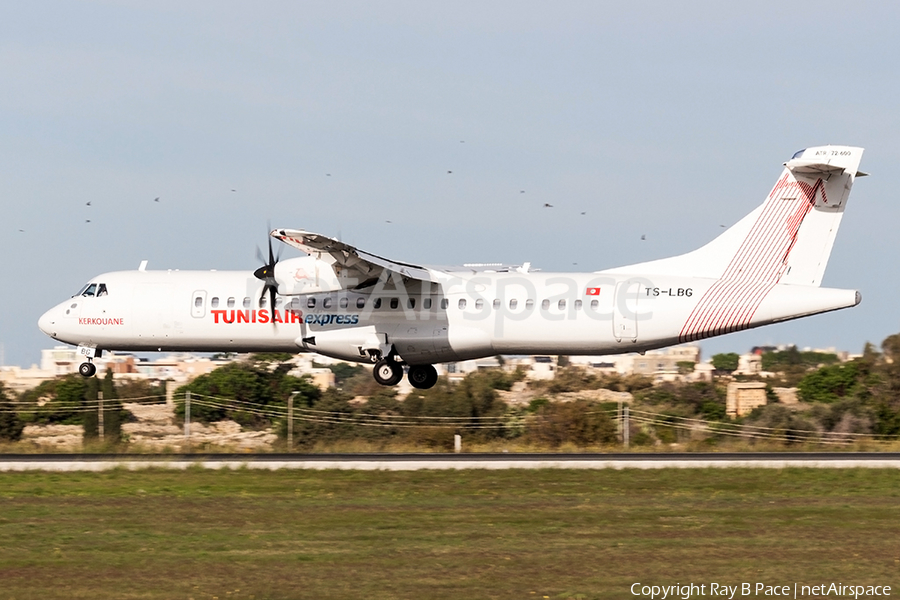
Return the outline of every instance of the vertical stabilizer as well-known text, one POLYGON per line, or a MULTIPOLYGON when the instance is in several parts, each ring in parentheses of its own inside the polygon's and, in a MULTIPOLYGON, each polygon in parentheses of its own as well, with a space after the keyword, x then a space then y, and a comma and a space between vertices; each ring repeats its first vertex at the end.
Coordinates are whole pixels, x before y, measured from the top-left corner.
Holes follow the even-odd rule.
POLYGON ((732 282, 767 284, 785 283, 816 286, 820 285, 854 179, 862 174, 858 170, 863 148, 844 146, 821 146, 798 151, 784 166, 784 170, 764 203, 708 244, 688 254, 605 271, 613 273, 639 273, 709 278, 732 282))

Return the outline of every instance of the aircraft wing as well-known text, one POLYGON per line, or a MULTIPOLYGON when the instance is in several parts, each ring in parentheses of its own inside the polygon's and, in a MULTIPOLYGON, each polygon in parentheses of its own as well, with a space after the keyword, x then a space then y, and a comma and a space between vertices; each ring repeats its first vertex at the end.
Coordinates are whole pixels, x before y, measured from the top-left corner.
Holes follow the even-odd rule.
POLYGON ((332 264, 337 272, 343 272, 344 276, 355 277, 360 283, 358 287, 364 287, 366 283, 376 281, 385 270, 396 273, 407 279, 415 279, 423 281, 434 281, 428 269, 422 266, 394 261, 363 251, 333 238, 301 230, 277 229, 270 232, 271 236, 306 253, 332 264))

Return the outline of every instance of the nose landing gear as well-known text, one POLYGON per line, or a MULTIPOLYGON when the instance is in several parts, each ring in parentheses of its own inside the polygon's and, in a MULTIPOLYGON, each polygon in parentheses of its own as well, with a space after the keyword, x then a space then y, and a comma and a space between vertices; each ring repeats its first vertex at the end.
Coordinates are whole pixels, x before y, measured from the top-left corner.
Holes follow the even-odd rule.
POLYGON ((93 376, 96 372, 96 366, 91 362, 84 362, 79 365, 79 372, 83 377, 88 378, 93 376))
POLYGON ((92 377, 96 372, 96 367, 92 362, 94 358, 102 356, 103 350, 90 346, 79 345, 76 350, 77 354, 85 358, 86 362, 79 364, 79 373, 86 378, 92 377))

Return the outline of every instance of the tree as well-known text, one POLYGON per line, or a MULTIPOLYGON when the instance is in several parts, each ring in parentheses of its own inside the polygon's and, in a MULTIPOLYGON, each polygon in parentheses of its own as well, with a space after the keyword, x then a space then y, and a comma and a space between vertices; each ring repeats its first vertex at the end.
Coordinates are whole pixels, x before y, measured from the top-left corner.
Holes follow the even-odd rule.
POLYGON ((344 362, 340 362, 328 365, 323 365, 313 362, 313 367, 320 368, 327 368, 331 370, 335 378, 335 387, 339 389, 344 389, 346 383, 356 376, 366 374, 366 369, 360 365, 354 365, 344 362))
POLYGON ((25 405, 20 415, 26 422, 42 424, 70 424, 79 425, 83 423, 82 414, 86 388, 89 380, 75 374, 47 381, 22 394, 21 402, 25 405))
POLYGON ((118 393, 113 378, 113 372, 107 368, 106 374, 100 386, 100 390, 103 394, 104 434, 104 440, 107 442, 116 442, 120 441, 122 436, 121 429, 122 423, 126 420, 129 413, 123 408, 122 404, 118 399, 118 393))
POLYGON ((281 419, 271 413, 286 411, 287 399, 296 391, 295 406, 312 406, 321 396, 321 391, 306 378, 300 378, 286 374, 293 368, 292 364, 278 361, 291 356, 284 354, 261 354, 252 356, 250 361, 229 363, 195 379, 190 383, 176 390, 176 415, 184 419, 184 395, 187 390, 199 400, 191 405, 191 421, 209 422, 231 419, 242 425, 257 428, 267 427, 281 419))
POLYGON ((798 384, 798 394, 803 401, 810 402, 832 403, 853 394, 857 385, 859 372, 855 363, 849 363, 842 365, 828 365, 806 375, 798 384))
POLYGON ((10 400, 2 383, 0 383, 0 440, 7 441, 17 441, 21 439, 24 424, 16 411, 14 406, 10 400))
POLYGON ((739 361, 739 355, 735 353, 721 353, 712 356, 712 363, 715 369, 719 371, 731 373, 738 369, 739 361))
POLYGON ((97 377, 91 377, 86 380, 85 388, 82 396, 81 415, 81 419, 83 427, 83 442, 96 441, 99 436, 98 394, 100 386, 97 377))
POLYGON ((578 400, 571 402, 549 402, 538 409, 528 427, 528 434, 534 441, 556 447, 566 443, 584 446, 603 444, 612 444, 617 442, 616 426, 612 419, 595 404, 582 400, 578 400))

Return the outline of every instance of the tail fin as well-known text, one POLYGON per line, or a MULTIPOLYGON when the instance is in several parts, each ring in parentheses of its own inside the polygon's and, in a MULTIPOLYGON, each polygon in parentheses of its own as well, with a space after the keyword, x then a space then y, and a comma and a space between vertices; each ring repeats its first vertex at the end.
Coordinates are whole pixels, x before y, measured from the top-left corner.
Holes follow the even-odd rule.
POLYGON ((626 273, 637 271, 648 274, 690 276, 736 281, 820 286, 854 179, 865 174, 857 171, 864 149, 845 146, 821 146, 798 151, 786 164, 782 174, 763 204, 711 242, 695 251, 678 256, 606 271, 626 273))

